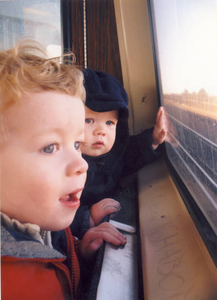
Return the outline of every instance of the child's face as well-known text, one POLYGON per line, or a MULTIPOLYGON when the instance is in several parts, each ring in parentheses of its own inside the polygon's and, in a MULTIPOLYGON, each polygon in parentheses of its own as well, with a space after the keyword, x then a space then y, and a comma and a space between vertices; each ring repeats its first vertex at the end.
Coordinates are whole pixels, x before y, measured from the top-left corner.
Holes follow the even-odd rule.
POLYGON ((116 110, 105 112, 97 112, 93 111, 86 107, 85 108, 85 137, 84 142, 81 147, 82 153, 91 156, 99 156, 104 154, 110 151, 114 144, 116 135, 116 128, 118 120, 117 112, 116 110))
POLYGON ((7 137, 0 148, 1 178, 1 208, 4 213, 24 223, 31 223, 39 225, 41 229, 48 230, 60 230, 65 228, 70 225, 74 217, 76 211, 80 203, 79 199, 81 195, 86 179, 87 164, 81 156, 81 152, 79 147, 84 138, 84 106, 81 100, 67 95, 51 92, 42 92, 38 93, 30 93, 23 98, 23 102, 21 106, 16 105, 8 109, 5 114, 6 118, 7 137))

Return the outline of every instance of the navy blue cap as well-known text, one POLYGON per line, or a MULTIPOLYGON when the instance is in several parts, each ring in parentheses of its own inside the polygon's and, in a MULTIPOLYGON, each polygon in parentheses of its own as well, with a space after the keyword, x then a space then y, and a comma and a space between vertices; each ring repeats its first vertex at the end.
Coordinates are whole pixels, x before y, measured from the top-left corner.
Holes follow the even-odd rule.
POLYGON ((109 74, 105 72, 97 71, 88 68, 83 70, 84 78, 84 84, 86 91, 86 100, 85 105, 90 109, 97 112, 104 112, 114 110, 119 110, 119 119, 124 121, 128 119, 129 115, 128 104, 128 96, 124 88, 119 81, 109 74))

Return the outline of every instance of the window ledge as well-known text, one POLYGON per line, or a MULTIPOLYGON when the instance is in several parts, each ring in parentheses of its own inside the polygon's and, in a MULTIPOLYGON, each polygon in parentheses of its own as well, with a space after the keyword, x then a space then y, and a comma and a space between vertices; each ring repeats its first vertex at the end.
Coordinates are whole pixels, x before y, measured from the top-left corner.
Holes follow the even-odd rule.
POLYGON ((143 274, 144 292, 146 300, 170 300, 168 299, 181 300, 188 299, 217 300, 217 270, 180 196, 170 175, 165 161, 163 159, 145 167, 139 171, 138 178, 139 200, 139 209, 141 244, 141 250, 143 274))

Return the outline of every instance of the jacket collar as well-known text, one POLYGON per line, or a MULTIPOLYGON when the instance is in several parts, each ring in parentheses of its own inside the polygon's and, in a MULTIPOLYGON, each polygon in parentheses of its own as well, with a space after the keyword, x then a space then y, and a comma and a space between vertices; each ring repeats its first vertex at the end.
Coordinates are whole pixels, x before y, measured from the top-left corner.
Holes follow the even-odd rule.
POLYGON ((9 218, 6 214, 1 213, 1 256, 10 256, 22 258, 65 258, 65 256, 60 253, 49 246, 45 245, 42 238, 40 234, 40 227, 36 225, 32 224, 23 224, 16 220, 9 218))

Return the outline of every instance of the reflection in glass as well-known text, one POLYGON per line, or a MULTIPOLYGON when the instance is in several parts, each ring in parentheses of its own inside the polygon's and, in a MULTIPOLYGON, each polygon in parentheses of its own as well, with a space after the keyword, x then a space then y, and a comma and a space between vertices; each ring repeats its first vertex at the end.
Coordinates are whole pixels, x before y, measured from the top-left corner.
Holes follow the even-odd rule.
POLYGON ((177 147, 173 147, 173 145, 168 143, 166 145, 168 156, 172 163, 216 233, 217 233, 217 116, 217 22, 216 18, 217 4, 216 0, 199 1, 197 0, 154 0, 151 2, 153 11, 159 73, 159 77, 161 85, 161 99, 164 105, 176 132, 175 138, 177 147))
POLYGON ((48 55, 51 57, 62 55, 61 29, 60 18, 60 0, 10 0, 8 1, 0 1, 0 49, 3 50, 11 48, 16 40, 21 37, 27 37, 32 38, 42 43, 47 49, 48 55))

